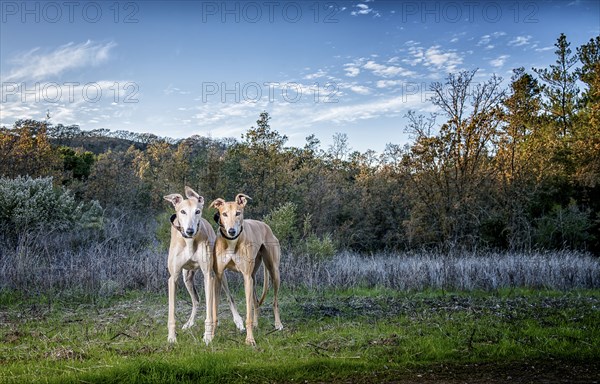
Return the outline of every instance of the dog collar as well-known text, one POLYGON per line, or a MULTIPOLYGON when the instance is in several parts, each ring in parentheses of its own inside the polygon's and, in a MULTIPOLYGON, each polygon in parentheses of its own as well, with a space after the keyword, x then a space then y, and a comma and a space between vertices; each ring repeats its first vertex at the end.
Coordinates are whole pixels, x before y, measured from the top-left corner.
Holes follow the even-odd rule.
POLYGON ((227 236, 227 234, 223 232, 224 227, 221 222, 220 219, 220 213, 218 210, 213 217, 214 221, 218 224, 220 233, 222 236, 229 240, 234 240, 238 238, 241 234, 243 230, 243 224, 241 227, 240 231, 236 236, 232 237, 227 236))
POLYGON ((236 236, 232 237, 227 236, 223 231, 223 227, 221 224, 219 229, 220 233, 220 234, 228 240, 235 240, 240 236, 243 231, 243 226, 241 226, 241 228, 239 232, 236 236))

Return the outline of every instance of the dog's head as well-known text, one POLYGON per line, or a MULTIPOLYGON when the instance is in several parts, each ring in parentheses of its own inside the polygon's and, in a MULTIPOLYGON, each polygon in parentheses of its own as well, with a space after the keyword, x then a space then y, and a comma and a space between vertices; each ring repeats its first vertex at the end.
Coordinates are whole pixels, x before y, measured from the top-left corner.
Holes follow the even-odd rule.
POLYGON ((237 237, 242 232, 243 214, 244 208, 251 197, 241 193, 236 196, 235 200, 231 202, 227 202, 221 198, 214 200, 210 205, 219 211, 215 215, 215 219, 221 228, 222 233, 231 238, 237 237))
POLYGON ((175 208, 178 225, 174 224, 179 230, 183 237, 188 238, 193 238, 198 232, 202 216, 202 211, 205 199, 189 187, 185 186, 185 191, 187 199, 185 199, 179 194, 171 194, 163 197, 164 199, 172 203, 175 208))

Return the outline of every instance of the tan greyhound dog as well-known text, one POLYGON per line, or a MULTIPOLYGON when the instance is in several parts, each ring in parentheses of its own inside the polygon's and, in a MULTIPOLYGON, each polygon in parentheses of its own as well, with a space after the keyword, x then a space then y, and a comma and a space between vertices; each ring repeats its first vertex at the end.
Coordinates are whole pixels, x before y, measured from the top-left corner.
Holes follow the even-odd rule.
POLYGON ((243 211, 250 196, 238 194, 233 202, 226 202, 219 197, 210 204, 218 210, 218 216, 214 215, 220 226, 214 249, 215 261, 215 298, 213 310, 213 317, 217 318, 216 310, 220 294, 220 282, 226 268, 243 273, 246 303, 246 344, 256 345, 253 334, 253 327, 258 326, 258 310, 265 298, 268 285, 267 270, 273 282, 274 296, 273 308, 275 329, 280 330, 284 328, 280 320, 277 297, 280 283, 279 267, 280 259, 280 244, 269 226, 263 222, 243 218, 243 211), (260 301, 256 298, 255 287, 255 275, 262 261, 265 271, 263 292, 260 301))
MULTIPOLYGON (((189 319, 183 326, 183 330, 193 326, 200 298, 192 281, 197 270, 201 269, 204 276, 204 283, 206 299, 206 314, 204 340, 207 345, 214 338, 214 326, 217 320, 214 305, 214 294, 213 247, 216 239, 216 235, 211 225, 201 217, 204 202, 204 198, 186 185, 185 190, 187 200, 178 194, 170 194, 163 198, 172 203, 177 213, 171 217, 171 234, 168 258, 168 268, 170 275, 168 282, 168 341, 172 343, 176 342, 176 327, 175 312, 176 284, 179 277, 183 271, 183 279, 192 301, 192 311, 189 319)), ((236 309, 228 288, 225 275, 222 282, 236 326, 241 332, 244 328, 243 321, 236 309)))

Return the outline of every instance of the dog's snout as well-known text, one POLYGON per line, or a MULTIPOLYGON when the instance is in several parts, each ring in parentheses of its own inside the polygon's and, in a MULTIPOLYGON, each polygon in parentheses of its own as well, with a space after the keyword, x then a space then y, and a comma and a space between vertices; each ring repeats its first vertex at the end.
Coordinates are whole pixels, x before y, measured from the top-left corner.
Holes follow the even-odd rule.
POLYGON ((193 236, 194 234, 194 230, 193 228, 190 228, 186 229, 186 234, 189 236, 193 236))
POLYGON ((228 234, 233 237, 234 235, 235 237, 236 232, 237 231, 233 228, 231 228, 228 230, 228 234))

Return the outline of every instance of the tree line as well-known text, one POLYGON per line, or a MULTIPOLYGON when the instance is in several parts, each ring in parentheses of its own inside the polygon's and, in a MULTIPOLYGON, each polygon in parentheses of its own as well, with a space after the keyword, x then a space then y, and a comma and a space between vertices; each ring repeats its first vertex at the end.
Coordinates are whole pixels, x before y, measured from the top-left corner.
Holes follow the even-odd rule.
MULTIPOLYGON (((154 135, 103 130, 83 131, 76 126, 51 125, 43 121, 18 120, 13 127, 0 129, 0 176, 14 178, 24 174, 33 177, 52 176, 56 186, 68 187, 77 199, 98 201, 107 215, 118 212, 155 221, 167 209, 161 196, 191 187, 210 200, 217 197, 231 198, 240 191, 254 198, 247 208, 247 217, 271 219, 288 245, 297 245, 309 239, 327 240, 339 247, 365 252, 420 248, 465 249, 487 248, 517 250, 570 248, 600 252, 600 35, 573 51, 564 34, 556 40, 556 62, 545 68, 515 69, 507 88, 496 75, 483 82, 475 82, 476 70, 448 74, 444 82, 432 83, 430 101, 438 111, 427 116, 409 110, 405 129, 412 139, 407 145, 388 144, 383 153, 350 151, 346 134, 335 134, 333 144, 325 149, 314 135, 308 136, 303 147, 286 146, 287 137, 271 126, 271 116, 265 111, 241 139, 214 139, 198 136, 175 140, 154 135)), ((212 214, 205 208, 206 218, 212 214)))

